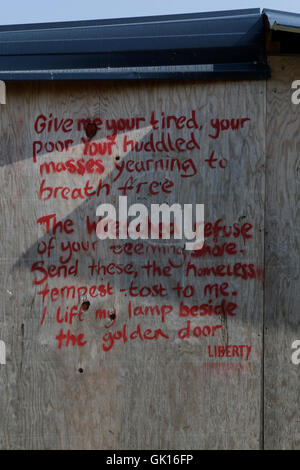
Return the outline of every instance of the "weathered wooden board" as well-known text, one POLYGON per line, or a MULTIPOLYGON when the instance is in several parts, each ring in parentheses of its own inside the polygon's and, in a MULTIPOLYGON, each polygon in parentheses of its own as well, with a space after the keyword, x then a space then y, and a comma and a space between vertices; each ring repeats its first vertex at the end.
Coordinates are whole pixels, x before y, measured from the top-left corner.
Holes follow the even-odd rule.
MULTIPOLYGON (((265 189, 265 82, 115 83, 79 83, 7 84, 7 105, 0 107, 1 191, 1 309, 0 338, 7 343, 7 365, 0 368, 0 440, 2 448, 69 449, 257 449, 262 445, 263 329, 263 285, 262 281, 265 189), (182 251, 183 240, 143 240, 143 253, 134 255, 113 254, 112 244, 124 245, 124 241, 98 240, 95 233, 87 234, 86 217, 96 221, 96 207, 103 202, 117 204, 120 189, 132 175, 135 189, 138 183, 156 181, 160 194, 151 197, 145 184, 137 195, 133 190, 128 193, 128 203, 175 203, 205 204, 205 222, 215 223, 220 218, 225 226, 247 227, 251 238, 218 235, 217 244, 236 243, 236 254, 191 256, 192 252, 182 251), (160 119, 165 115, 192 117, 192 110, 201 129, 176 129, 173 122, 168 131, 171 139, 190 139, 193 131, 200 148, 184 151, 145 152, 123 151, 124 131, 119 130, 112 154, 101 157, 104 163, 103 183, 110 185, 110 194, 74 200, 58 197, 41 200, 39 194, 42 178, 51 187, 83 187, 89 179, 91 185, 97 185, 100 177, 94 173, 79 175, 67 171, 41 176, 40 165, 51 160, 55 162, 82 157, 84 130, 77 129, 77 120, 84 118, 105 120, 136 117, 145 117, 142 128, 128 131, 128 138, 146 142, 152 132, 157 142, 164 129, 153 130, 149 122, 152 111, 160 119), (39 292, 46 286, 33 284, 37 271, 31 272, 33 264, 42 259, 46 265, 60 265, 61 245, 69 241, 96 241, 95 250, 74 253, 68 267, 78 259, 78 275, 48 279, 49 289, 72 285, 78 287, 110 282, 114 292, 111 296, 50 300, 50 294, 43 300, 39 292), (153 169, 143 172, 124 171, 120 178, 114 163, 177 158, 182 162, 191 159, 196 169, 195 176, 185 177, 194 168, 186 162, 188 170, 153 169), (129 333, 135 330, 139 323, 142 329, 162 329, 169 339, 116 341, 109 351, 103 350, 105 332, 120 330, 125 324, 129 333), (218 315, 183 318, 179 316, 180 301, 190 306, 207 303, 210 297, 214 306, 223 300, 237 304, 235 316, 218 315), (58 221, 73 220, 74 232, 70 234, 56 232, 54 246, 49 257, 38 253, 52 237, 36 219, 55 212, 58 221), (34 128, 35 119, 41 114, 48 116, 75 120, 71 132, 55 131, 37 133, 34 128), (161 316, 128 318, 128 301, 134 306, 171 305, 173 309, 163 324, 161 316), (102 264, 133 264, 136 277, 129 274, 92 276, 88 266, 100 259, 102 264), (81 322, 75 318, 72 325, 57 323, 56 310, 81 304, 86 298, 91 303, 81 322), (248 345, 252 347, 250 357, 209 357, 208 346, 248 345), (33 141, 54 142, 73 139, 69 152, 40 152, 35 163, 32 156, 33 141), (179 339, 178 334, 190 318, 192 327, 221 324, 214 336, 179 339), (166 290, 166 297, 130 297, 128 289, 132 280, 141 288, 161 283, 166 290), (229 119, 249 118, 240 129, 222 131, 216 140, 210 119, 229 119), (57 336, 61 328, 70 330, 75 335, 84 334, 85 345, 58 348, 57 336), (145 265, 149 259, 160 267, 172 266, 171 276, 147 276, 145 265), (235 274, 194 276, 195 269, 222 266, 220 272, 235 266, 235 274), (205 284, 226 283, 228 295, 210 296, 204 293, 205 284), (94 317, 98 309, 116 310, 116 324, 94 317), (194 295, 188 298, 179 297, 174 289, 179 282, 182 287, 193 285, 194 295), (168 195, 160 190, 167 178, 175 184, 168 195), (216 159, 211 169, 207 160, 213 151, 216 159), (189 262, 195 264, 186 277, 189 262), (175 245, 181 254, 171 253, 175 245), (43 320, 44 306, 47 310, 43 320)), ((102 129, 93 137, 92 142, 102 142, 113 132, 102 129)), ((214 247, 212 235, 207 242, 214 247)))
POLYGON ((271 57, 270 62, 272 69, 272 79, 267 82, 267 142, 266 171, 265 266, 265 331, 264 335, 265 404, 264 422, 265 434, 265 449, 300 449, 300 427, 299 410, 300 406, 299 385, 299 366, 294 365, 291 360, 292 353, 291 344, 300 338, 300 312, 299 308, 300 298, 299 246, 300 236, 300 182, 299 178, 300 164, 300 106, 291 103, 291 83, 300 78, 300 60, 295 57, 271 57))

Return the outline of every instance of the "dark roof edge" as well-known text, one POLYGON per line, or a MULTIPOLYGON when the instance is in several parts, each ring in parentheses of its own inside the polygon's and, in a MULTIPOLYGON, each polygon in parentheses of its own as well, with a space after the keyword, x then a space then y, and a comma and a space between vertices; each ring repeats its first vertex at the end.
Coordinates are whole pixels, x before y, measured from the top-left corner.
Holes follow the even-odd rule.
POLYGON ((192 79, 237 78, 260 79, 270 76, 270 70, 267 64, 265 45, 265 22, 259 8, 253 9, 223 11, 187 14, 85 21, 4 26, 0 27, 0 80, 61 80, 172 79, 192 79))
POLYGON ((143 70, 143 67, 133 69, 127 68, 121 71, 116 71, 112 69, 107 71, 99 70, 75 70, 67 71, 63 70, 25 71, 10 71, 0 72, 0 80, 9 81, 32 81, 36 80, 43 81, 58 81, 81 80, 172 80, 205 80, 226 79, 230 80, 253 79, 265 79, 271 77, 271 68, 266 64, 240 63, 236 64, 220 64, 212 65, 210 70, 200 70, 194 69, 168 71, 163 67, 159 70, 143 70))
POLYGON ((244 15, 260 15, 260 8, 251 8, 247 9, 227 10, 208 12, 192 13, 146 16, 128 17, 104 19, 55 22, 35 23, 4 25, 0 25, 0 31, 32 30, 33 29, 58 28, 79 27, 103 25, 140 23, 149 22, 170 21, 175 20, 203 18, 211 18, 244 15))

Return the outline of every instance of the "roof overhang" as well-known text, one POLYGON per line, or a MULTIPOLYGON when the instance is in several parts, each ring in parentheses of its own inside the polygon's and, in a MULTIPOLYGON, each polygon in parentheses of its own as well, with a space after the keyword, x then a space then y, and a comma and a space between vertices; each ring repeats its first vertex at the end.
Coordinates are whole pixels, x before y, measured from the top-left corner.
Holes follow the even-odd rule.
POLYGON ((268 9, 264 9, 262 13, 265 15, 268 21, 270 29, 275 31, 279 31, 290 32, 300 34, 300 14, 291 13, 287 12, 272 10, 268 9))
POLYGON ((300 14, 291 13, 273 10, 264 9, 262 13, 264 17, 266 28, 266 49, 268 55, 280 55, 291 54, 296 55, 300 54, 300 14))
POLYGON ((98 80, 137 79, 243 79, 261 79, 270 76, 270 70, 267 64, 265 49, 264 22, 259 9, 249 9, 218 12, 133 18, 7 26, 0 26, 0 80, 79 80, 94 79, 98 80))

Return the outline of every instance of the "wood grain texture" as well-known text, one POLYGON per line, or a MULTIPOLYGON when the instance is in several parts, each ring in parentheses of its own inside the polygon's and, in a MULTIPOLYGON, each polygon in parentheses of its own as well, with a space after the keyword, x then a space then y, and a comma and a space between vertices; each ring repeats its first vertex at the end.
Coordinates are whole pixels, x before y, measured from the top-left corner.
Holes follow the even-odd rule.
MULTIPOLYGON (((186 323, 174 313, 166 320, 166 330, 171 338, 167 341, 132 341, 124 345, 118 344, 106 354, 101 347, 101 338, 106 329, 95 318, 95 313, 100 307, 117 310, 116 328, 126 322, 128 300, 120 290, 131 282, 130 276, 115 276, 112 281, 116 292, 113 298, 93 299, 85 322, 71 326, 74 333, 84 332, 89 341, 85 347, 58 350, 55 338, 60 328, 56 321, 54 304, 48 304, 49 310, 44 324, 40 325, 43 306, 38 286, 34 286, 30 267, 37 259, 37 242, 49 240, 49 236, 36 221, 41 216, 55 212, 59 221, 71 217, 77 230, 69 240, 97 240, 95 235, 88 237, 85 226, 86 214, 94 220, 96 206, 101 202, 116 202, 118 194, 113 178, 116 174, 110 161, 106 161, 105 182, 111 183, 112 191, 109 197, 79 201, 55 199, 40 202, 38 195, 41 179, 38 165, 32 162, 32 143, 37 137, 33 130, 34 119, 41 113, 60 117, 117 119, 127 116, 150 116, 151 112, 189 116, 193 108, 206 127, 211 118, 250 117, 250 124, 236 133, 225 132, 218 140, 208 139, 208 126, 201 138, 201 149, 185 153, 184 158, 192 157, 197 164, 198 175, 188 180, 167 172, 153 172, 147 175, 146 180, 170 178, 175 182, 175 193, 156 197, 154 202, 205 203, 205 220, 214 221, 221 218, 229 225, 247 220, 253 224, 253 239, 246 244, 245 250, 234 257, 200 258, 195 261, 198 267, 236 262, 251 263, 262 268, 264 255, 265 153, 265 82, 249 82, 242 82, 63 83, 7 84, 7 105, 0 107, 1 145, 0 192, 1 232, 1 309, 0 338, 6 342, 8 350, 7 366, 0 366, 0 442, 2 448, 38 449, 257 449, 261 444, 262 376, 263 284, 255 279, 244 281, 239 278, 223 279, 229 281, 229 299, 233 300, 232 291, 237 291, 238 315, 224 321, 222 332, 215 337, 178 341, 175 333, 186 323), (227 359, 209 359, 207 349, 208 345, 251 344, 252 351, 249 361, 244 362, 227 359), (212 149, 229 160, 229 169, 212 171, 204 161, 212 149)), ((49 280, 49 286, 63 286, 69 282, 90 285, 101 279, 91 279, 87 266, 96 258, 108 263, 114 260, 108 241, 103 241, 95 253, 79 253, 80 272, 76 280, 62 279, 49 280)), ((194 284, 197 289, 190 305, 204 302, 203 291, 205 283, 217 281, 214 277, 186 279, 183 274, 187 264, 187 260, 170 279, 163 280, 169 290, 168 301, 177 312, 180 302, 172 289, 175 281, 194 284)), ((46 177, 52 185, 83 185, 87 178, 63 173, 46 177)), ((146 258, 135 256, 133 261, 139 272, 138 285, 154 283, 140 269, 146 258)), ((73 139, 75 155, 82 153, 81 134, 74 131, 67 136, 73 139)), ((148 204, 152 201, 144 188, 136 197, 130 196, 129 203, 138 202, 148 204)), ((160 318, 143 319, 143 325, 153 328, 162 327, 160 318)), ((121 158, 139 160, 146 157, 145 153, 131 152, 121 158)), ((55 249, 45 262, 57 264, 61 254, 55 249)), ((216 319, 192 320, 192 325, 215 324, 216 319)), ((147 256, 166 264, 170 256, 147 256)), ((45 140, 57 140, 62 134, 48 133, 45 140)), ((128 324, 132 330, 141 320, 135 317, 128 324)), ((118 263, 128 263, 128 256, 118 255, 118 263)), ((134 174, 135 182, 145 180, 144 174, 134 174)), ((124 183, 129 175, 120 177, 117 183, 124 183)), ((112 158, 122 152, 118 145, 112 158)), ((57 233, 57 244, 65 237, 57 233)), ((46 161, 50 157, 43 154, 38 158, 46 161)), ((177 134, 186 138, 187 129, 177 134)), ((147 138, 147 128, 141 136, 147 138)), ((98 181, 93 174, 89 180, 98 181)), ((53 158, 62 159, 58 153, 53 158)))
POLYGON ((265 286, 265 363, 264 367, 265 373, 265 449, 300 449, 300 427, 299 410, 300 406, 299 387, 299 366, 294 365, 291 360, 293 341, 300 338, 300 312, 299 307, 300 297, 299 246, 300 234, 300 186, 299 182, 300 160, 300 107, 291 103, 291 83, 300 77, 300 62, 298 57, 272 57, 270 61, 272 72, 272 79, 267 82, 267 133, 266 182, 265 286))

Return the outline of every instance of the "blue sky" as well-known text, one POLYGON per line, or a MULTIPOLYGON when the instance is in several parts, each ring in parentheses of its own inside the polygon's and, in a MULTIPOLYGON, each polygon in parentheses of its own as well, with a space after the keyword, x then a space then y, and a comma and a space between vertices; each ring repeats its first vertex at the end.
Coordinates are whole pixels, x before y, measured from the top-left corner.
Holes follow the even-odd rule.
POLYGON ((1 0, 1 7, 0 24, 12 24, 91 19, 97 19, 127 17, 148 15, 171 14, 212 11, 235 9, 254 8, 252 7, 269 8, 300 13, 300 0, 211 0, 207 1, 195 0, 84 0, 9 0, 7 1, 1 0))

